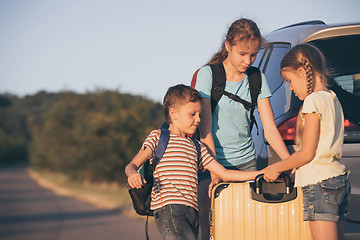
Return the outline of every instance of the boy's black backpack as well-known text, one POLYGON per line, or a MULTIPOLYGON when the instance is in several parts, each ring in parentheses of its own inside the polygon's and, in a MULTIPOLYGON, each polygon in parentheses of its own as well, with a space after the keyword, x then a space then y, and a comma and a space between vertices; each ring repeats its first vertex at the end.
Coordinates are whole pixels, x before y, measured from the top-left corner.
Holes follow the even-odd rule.
POLYGON ((139 189, 129 187, 129 193, 131 197, 133 203, 133 207, 137 214, 144 216, 153 216, 153 212, 150 208, 151 200, 151 193, 153 185, 153 173, 156 166, 162 157, 166 149, 169 139, 169 129, 161 129, 161 132, 158 144, 151 164, 149 160, 144 163, 143 168, 143 175, 146 181, 146 183, 139 189))
MULTIPOLYGON (((249 67, 246 72, 248 76, 248 79, 251 97, 251 103, 243 99, 238 96, 228 92, 224 90, 226 82, 226 75, 224 67, 222 63, 212 64, 208 65, 211 66, 213 82, 212 80, 211 99, 211 107, 212 113, 222 95, 225 95, 233 100, 243 104, 243 105, 247 111, 250 111, 250 131, 252 130, 253 124, 257 125, 255 118, 253 114, 255 108, 257 104, 257 99, 259 94, 261 90, 261 85, 262 83, 260 70, 255 67, 249 67)), ((196 80, 199 69, 194 73, 191 83, 191 85, 194 89, 196 82, 196 80)))
MULTIPOLYGON (((161 131, 160 137, 154 155, 151 165, 149 160, 144 163, 143 168, 144 172, 144 176, 146 183, 140 189, 132 188, 128 185, 130 195, 133 203, 133 208, 135 209, 136 213, 143 216, 147 216, 146 224, 145 225, 145 229, 146 239, 149 239, 148 232, 148 217, 153 215, 153 210, 150 209, 151 203, 151 194, 154 180, 153 177, 153 173, 156 167, 166 150, 168 142, 170 138, 170 131, 167 129, 160 129, 161 131)), ((198 155, 197 159, 199 164, 201 152, 201 148, 199 143, 196 139, 191 138, 196 148, 198 155)))

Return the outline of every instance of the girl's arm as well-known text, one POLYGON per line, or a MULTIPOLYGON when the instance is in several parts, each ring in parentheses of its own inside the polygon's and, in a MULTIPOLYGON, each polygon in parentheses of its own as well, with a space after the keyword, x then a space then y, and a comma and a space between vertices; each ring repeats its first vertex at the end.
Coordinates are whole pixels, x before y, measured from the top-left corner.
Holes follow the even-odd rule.
MULTIPOLYGON (((259 171, 248 171, 230 170, 225 168, 219 163, 216 160, 211 163, 205 168, 208 170, 214 175, 221 178, 221 180, 228 181, 244 181, 251 180, 255 179, 256 176, 262 173, 264 173, 264 169, 259 171)), ((220 182, 220 181, 215 182, 214 179, 209 186, 208 191, 208 195, 210 199, 213 186, 220 182)))
POLYGON ((212 133, 212 119, 211 104, 211 100, 208 98, 203 98, 203 103, 201 116, 200 129, 199 127, 200 133, 200 139, 207 147, 210 154, 215 158, 216 156, 215 152, 215 148, 212 133))
POLYGON ((268 141, 271 146, 282 160, 285 159, 290 156, 290 155, 280 134, 276 126, 274 119, 272 108, 270 103, 269 98, 264 98, 258 101, 258 110, 263 127, 266 140, 268 141))
POLYGON ((320 130, 320 119, 317 113, 312 113, 310 114, 305 114, 305 121, 302 138, 302 144, 301 149, 297 151, 288 158, 284 160, 271 165, 265 169, 264 175, 264 179, 268 181, 275 181, 281 172, 285 171, 290 169, 297 168, 311 161, 315 156, 319 138, 320 130))
POLYGON ((251 180, 255 179, 256 176, 264 172, 264 170, 256 171, 248 171, 230 170, 225 168, 220 164, 216 161, 214 161, 208 165, 207 168, 210 172, 215 174, 225 181, 244 181, 251 180))
POLYGON ((141 188, 146 182, 142 175, 138 172, 138 169, 150 158, 152 153, 150 149, 148 148, 144 148, 146 149, 141 149, 138 153, 133 159, 125 168, 125 172, 128 177, 128 184, 129 184, 131 188, 141 188))
MULTIPOLYGON (((200 139, 204 145, 206 145, 207 148, 212 157, 216 159, 216 154, 215 147, 212 134, 212 117, 211 104, 211 100, 208 98, 204 98, 203 101, 200 126, 199 131, 200 129, 200 139)), ((212 181, 209 186, 209 189, 213 189, 211 188, 216 184, 222 180, 217 176, 211 172, 211 177, 212 181)))

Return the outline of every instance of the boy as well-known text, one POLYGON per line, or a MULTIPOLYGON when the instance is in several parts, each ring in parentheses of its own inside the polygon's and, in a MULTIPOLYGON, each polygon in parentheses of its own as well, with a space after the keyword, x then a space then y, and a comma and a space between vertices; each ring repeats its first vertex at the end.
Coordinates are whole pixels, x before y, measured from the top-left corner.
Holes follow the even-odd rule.
MULTIPOLYGON (((261 171, 246 171, 227 170, 212 157, 205 146, 201 143, 201 153, 199 164, 197 160, 197 151, 193 142, 188 136, 193 134, 199 125, 202 106, 202 97, 194 88, 180 84, 169 88, 164 98, 163 104, 166 121, 169 125, 170 137, 165 153, 154 171, 154 184, 152 192, 151 208, 154 212, 155 221, 160 233, 164 239, 177 239, 196 240, 199 229, 197 194, 197 187, 198 183, 197 174, 198 169, 202 170, 206 169, 218 176, 225 181, 243 181, 254 179, 261 171)), ((139 152, 127 166, 125 172, 128 177, 128 183, 133 188, 139 188, 143 185, 145 181, 141 174, 136 171, 154 154, 160 135, 160 130, 153 130, 147 138, 139 152)))

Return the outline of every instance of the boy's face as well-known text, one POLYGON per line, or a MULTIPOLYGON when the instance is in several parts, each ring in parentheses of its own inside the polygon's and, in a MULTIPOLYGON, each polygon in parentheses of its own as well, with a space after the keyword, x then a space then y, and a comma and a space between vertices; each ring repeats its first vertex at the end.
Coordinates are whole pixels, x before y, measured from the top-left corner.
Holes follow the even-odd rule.
POLYGON ((172 131, 176 134, 183 136, 187 134, 189 135, 194 134, 194 133, 199 125, 200 121, 200 115, 202 106, 201 102, 188 102, 190 103, 183 104, 170 109, 170 115, 172 122, 169 127, 171 131, 172 131))

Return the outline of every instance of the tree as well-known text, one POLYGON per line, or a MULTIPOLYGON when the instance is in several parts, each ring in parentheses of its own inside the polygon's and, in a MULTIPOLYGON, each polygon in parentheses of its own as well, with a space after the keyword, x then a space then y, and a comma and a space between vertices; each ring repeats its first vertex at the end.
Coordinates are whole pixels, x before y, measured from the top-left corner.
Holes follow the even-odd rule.
POLYGON ((144 139, 151 130, 158 127, 163 120, 162 106, 142 97, 110 91, 99 91, 82 95, 71 93, 64 95, 44 116, 43 126, 37 125, 32 125, 32 134, 33 140, 30 149, 31 164, 35 166, 65 173, 73 178, 88 181, 124 181, 124 167, 129 162, 139 149, 144 139))

